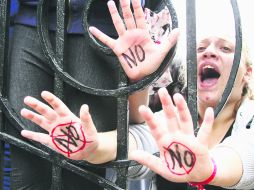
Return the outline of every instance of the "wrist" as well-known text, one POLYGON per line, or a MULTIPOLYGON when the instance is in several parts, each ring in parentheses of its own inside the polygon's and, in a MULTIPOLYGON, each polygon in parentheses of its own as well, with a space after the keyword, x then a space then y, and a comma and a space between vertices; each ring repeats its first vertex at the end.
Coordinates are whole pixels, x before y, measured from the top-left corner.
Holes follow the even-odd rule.
POLYGON ((212 174, 206 179, 200 182, 189 182, 189 185, 195 187, 199 188, 197 189, 200 190, 204 189, 203 186, 211 183, 215 178, 217 171, 217 166, 213 158, 210 160, 212 160, 213 168, 212 174))
POLYGON ((225 146, 225 143, 222 143, 222 144, 218 146, 211 151, 212 156, 216 163, 217 167, 217 173, 214 179, 210 184, 216 186, 226 187, 230 187, 236 185, 240 180, 243 174, 243 170, 242 165, 243 163, 239 154, 235 150, 235 148, 233 148, 225 146))
POLYGON ((97 147, 84 159, 90 163, 95 164, 102 164, 111 161, 115 160, 116 156, 116 145, 117 147, 116 140, 116 131, 113 131, 109 132, 102 132, 97 134, 98 136, 97 143, 97 147))

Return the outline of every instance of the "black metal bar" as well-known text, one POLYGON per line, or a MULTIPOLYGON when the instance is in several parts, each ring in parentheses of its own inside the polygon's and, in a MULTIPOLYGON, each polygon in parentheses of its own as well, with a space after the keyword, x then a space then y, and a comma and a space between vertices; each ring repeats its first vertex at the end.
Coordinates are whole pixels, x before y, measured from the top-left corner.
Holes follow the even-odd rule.
POLYGON ((127 168, 121 167, 122 168, 117 168, 117 178, 116 185, 117 185, 122 188, 125 189, 127 189, 127 180, 128 166, 127 168))
MULTIPOLYGON (((67 14, 66 1, 64 0, 57 0, 57 18, 56 37, 56 57, 58 61, 60 69, 64 69, 65 46, 66 32, 66 21, 67 14)), ((63 99, 63 82, 60 77, 56 74, 55 73, 55 78, 54 91, 55 95, 56 95, 61 99, 63 99)))
POLYGON ((6 142, 7 142, 27 151, 37 155, 41 157, 42 158, 46 159, 50 159, 50 157, 49 153, 45 152, 46 151, 41 150, 41 148, 34 147, 33 145, 29 144, 29 143, 17 138, 10 135, 6 133, 1 132, 0 135, 0 139, 5 141, 6 142))
POLYGON ((52 177, 51 190, 61 190, 62 188, 62 167, 61 167, 56 164, 52 164, 52 177))
MULTIPOLYGON (((57 0, 57 9, 56 16, 57 20, 56 35, 56 59, 58 60, 59 66, 62 70, 64 66, 65 45, 66 33, 65 28, 66 30, 66 5, 65 0, 57 0)), ((60 190, 62 186, 62 168, 57 165, 54 162, 52 165, 52 181, 51 190, 60 190)), ((56 72, 55 74, 54 79, 54 94, 60 98, 61 99, 63 99, 63 82, 56 72)))
MULTIPOLYGON (((129 123, 128 116, 128 96, 126 95, 127 96, 122 96, 117 99, 117 160, 126 160, 128 157, 128 136, 129 132, 128 123, 129 123)), ((126 184, 127 179, 126 179, 128 168, 126 167, 122 167, 117 169, 117 179, 116 184, 125 189, 126 189, 127 183, 126 184)), ((123 71, 124 70, 121 70, 119 76, 119 87, 128 85, 127 84, 127 79, 123 71)))
MULTIPOLYGON (((0 0, 0 84, 1 92, 5 94, 6 96, 6 92, 5 85, 3 85, 7 79, 4 72, 7 68, 8 57, 9 41, 9 26, 10 6, 10 2, 7 0, 0 0)), ((5 142, 1 140, 0 145, 0 165, 1 169, 0 170, 0 190, 3 189, 3 185, 4 169, 4 148, 5 142)), ((4 132, 4 116, 2 112, 2 110, 0 110, 0 132, 4 132)))
POLYGON ((231 5, 233 10, 235 23, 235 40, 236 38, 235 52, 234 56, 233 65, 231 70, 229 79, 224 91, 221 99, 218 105, 215 110, 215 117, 217 117, 223 108, 227 101, 230 96, 235 80, 239 66, 241 58, 242 44, 242 39, 241 20, 240 15, 238 7, 237 0, 231 0, 231 5))
MULTIPOLYGON (((3 182, 4 178, 4 148, 5 142, 0 139, 1 140, 0 143, 0 168, 1 166, 0 173, 0 182, 2 182, 3 182)), ((3 186, 2 183, 0 183, 0 190, 2 190, 3 186)), ((1 129, 2 127, 2 120, 1 122, 1 129)), ((2 129, 1 130, 2 132, 2 129)))
POLYGON ((5 116, 13 125, 14 127, 15 125, 17 129, 21 131, 23 129, 25 129, 25 125, 22 122, 20 118, 15 111, 14 111, 9 103, 8 99, 3 97, 3 96, 0 92, 0 107, 5 116))
POLYGON ((187 100, 189 109, 192 116, 193 124, 195 130, 197 127, 198 116, 197 105, 197 64, 196 43, 196 10, 195 12, 196 7, 195 0, 186 0, 186 24, 187 44, 187 63, 186 61, 187 67, 187 100))
MULTIPOLYGON (((193 125, 194 129, 197 129, 198 125, 198 119, 197 98, 197 62, 196 41, 196 1, 194 0, 186 0, 186 46, 187 50, 186 55, 187 62, 186 60, 187 74, 187 99, 188 107, 190 111, 192 117, 193 125)), ((190 190, 196 190, 196 188, 188 185, 187 189, 190 190)))
POLYGON ((0 75, 1 79, 0 83, 2 91, 1 91, 3 95, 6 95, 6 90, 3 90, 5 86, 6 83, 5 82, 7 78, 8 77, 4 77, 6 68, 3 68, 7 66, 8 60, 8 56, 9 42, 8 44, 9 38, 9 26, 10 8, 10 1, 8 0, 0 0, 0 75))

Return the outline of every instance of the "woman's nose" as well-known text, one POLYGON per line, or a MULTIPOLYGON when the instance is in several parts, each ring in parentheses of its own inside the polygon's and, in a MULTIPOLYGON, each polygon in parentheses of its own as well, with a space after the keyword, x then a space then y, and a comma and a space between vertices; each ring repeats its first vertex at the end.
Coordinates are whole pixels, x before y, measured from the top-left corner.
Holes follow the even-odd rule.
POLYGON ((209 58, 213 58, 217 57, 218 52, 217 51, 216 47, 212 44, 210 44, 205 50, 203 54, 203 56, 209 58))

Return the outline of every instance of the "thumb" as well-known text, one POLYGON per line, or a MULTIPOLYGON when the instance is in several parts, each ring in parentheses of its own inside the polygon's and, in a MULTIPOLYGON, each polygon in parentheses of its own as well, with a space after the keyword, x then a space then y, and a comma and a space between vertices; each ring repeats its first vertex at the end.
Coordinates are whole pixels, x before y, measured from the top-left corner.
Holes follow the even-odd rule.
POLYGON ((180 30, 177 28, 176 28, 172 30, 168 36, 167 39, 165 39, 163 44, 162 47, 164 51, 162 51, 168 53, 168 52, 176 43, 180 34, 180 30))
MULTIPOLYGON (((136 151, 132 151, 129 156, 129 159, 132 160, 136 161, 142 165, 146 166, 148 168, 159 175, 167 179, 171 178, 170 177, 170 171, 169 173, 167 167, 159 157, 152 155, 152 154, 142 150, 134 150, 136 151)), ((176 179, 178 182, 177 178, 176 179)))
POLYGON ((90 136, 91 136, 98 132, 97 131, 94 124, 91 116, 89 112, 89 108, 88 105, 85 104, 81 106, 80 111, 80 117, 81 123, 83 127, 83 128, 87 129, 85 130, 87 135, 90 136))
POLYGON ((204 119, 202 123, 199 131, 197 136, 198 140, 201 144, 209 146, 208 145, 208 140, 211 132, 214 120, 214 113, 213 108, 210 107, 206 109, 204 119))
POLYGON ((160 167, 161 163, 161 159, 159 157, 155 156, 148 152, 141 150, 136 150, 132 151, 129 155, 129 159, 132 160, 136 161, 141 164, 148 167, 149 168, 155 172, 159 173, 158 168, 159 165, 160 167))

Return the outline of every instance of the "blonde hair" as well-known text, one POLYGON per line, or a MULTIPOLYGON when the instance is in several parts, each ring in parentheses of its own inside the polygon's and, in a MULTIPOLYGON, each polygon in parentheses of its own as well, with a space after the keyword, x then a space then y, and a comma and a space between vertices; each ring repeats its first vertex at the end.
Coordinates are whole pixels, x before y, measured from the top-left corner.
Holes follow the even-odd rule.
POLYGON ((250 99, 254 100, 254 80, 253 73, 254 69, 253 66, 253 61, 251 55, 250 57, 250 52, 247 44, 245 40, 243 40, 242 50, 242 54, 241 56, 245 58, 245 63, 247 67, 251 67, 252 68, 252 72, 249 80, 246 86, 243 90, 244 95, 245 95, 250 99))

